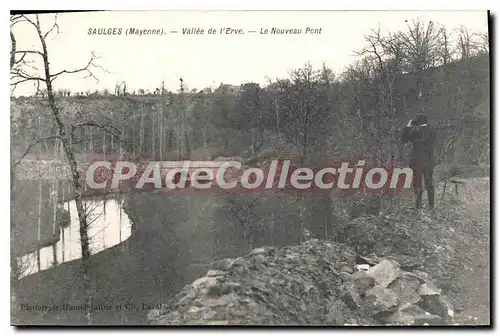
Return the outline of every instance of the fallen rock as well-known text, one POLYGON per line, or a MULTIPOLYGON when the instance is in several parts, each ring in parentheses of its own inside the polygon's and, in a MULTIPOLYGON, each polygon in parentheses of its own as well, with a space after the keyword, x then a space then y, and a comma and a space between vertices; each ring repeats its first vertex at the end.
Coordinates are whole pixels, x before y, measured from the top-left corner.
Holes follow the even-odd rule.
POLYGON ((379 263, 380 259, 378 257, 374 256, 364 256, 358 255, 356 258, 356 262, 359 264, 368 264, 369 266, 373 266, 379 263))
POLYGON ((414 316, 421 315, 425 315, 425 313, 427 312, 417 305, 409 305, 409 306, 402 308, 404 307, 400 307, 398 310, 399 312, 412 315, 414 316))
POLYGON ((339 276, 344 282, 350 281, 351 279, 351 274, 345 272, 341 272, 340 271, 339 276))
POLYGON ((421 296, 437 296, 441 294, 441 290, 431 283, 425 283, 421 285, 420 285, 417 291, 417 293, 421 296))
POLYGON ((370 265, 368 264, 359 264, 355 266, 356 270, 359 271, 366 271, 370 269, 370 265))
POLYGON ((249 254, 250 256, 259 254, 263 254, 266 253, 266 248, 264 247, 260 247, 262 248, 256 248, 252 250, 249 254))
POLYGON ((353 273, 353 269, 350 267, 346 265, 344 265, 340 268, 340 272, 343 272, 351 274, 353 273))
POLYGON ((403 309, 397 311, 387 319, 386 323, 393 325, 440 325, 444 324, 443 319, 439 316, 431 314, 430 313, 415 305, 413 305, 403 309))
POLYGON ((453 308, 425 272, 407 272, 401 270, 398 261, 384 259, 367 270, 350 273, 349 265, 356 265, 356 252, 344 244, 311 239, 298 245, 279 248, 257 248, 244 257, 222 260, 211 264, 205 276, 192 282, 160 309, 149 312, 148 317, 152 324, 175 325, 184 324, 207 325, 213 324, 248 325, 379 325, 383 324, 424 325, 450 324, 453 316, 453 308))
POLYGON ((417 325, 446 325, 446 324, 441 317, 433 314, 427 313, 423 315, 421 315, 415 316, 415 320, 414 324, 417 325))
POLYGON ((361 295, 364 295, 365 291, 374 286, 375 284, 375 279, 371 276, 365 271, 359 271, 351 275, 351 282, 356 291, 361 295))
POLYGON ((454 310, 452 305, 445 296, 439 295, 427 295, 422 297, 422 302, 419 304, 422 308, 431 313, 440 316, 447 324, 452 324, 454 319, 454 310))
POLYGON ((377 285, 366 292, 362 303, 361 308, 365 316, 373 316, 383 312, 384 313, 392 312, 396 311, 398 306, 399 302, 398 296, 392 290, 385 288, 381 285, 377 285))
POLYGON ((360 295, 354 284, 351 282, 347 282, 349 283, 346 283, 342 290, 343 294, 342 295, 342 299, 351 310, 355 310, 359 308, 361 304, 362 300, 360 295))
POLYGON ((346 311, 345 307, 345 303, 340 300, 333 300, 329 305, 327 309, 326 323, 329 325, 344 325, 345 321, 344 315, 344 311, 346 311))
MULTIPOLYGON (((274 250, 266 248, 253 250, 251 255, 234 259, 220 261, 221 267, 212 265, 205 276, 184 287, 182 291, 176 295, 158 312, 152 312, 149 316, 152 324, 169 325, 182 325, 191 324, 202 325, 219 324, 242 325, 320 325, 349 323, 353 324, 370 325, 375 323, 363 318, 341 301, 341 286, 346 283, 340 278, 338 270, 344 265, 354 265, 355 251, 344 243, 326 242, 311 239, 298 245, 281 247, 274 250), (333 306, 334 300, 340 301, 339 305, 333 306)), ((362 298, 353 289, 352 294, 357 305, 361 304, 362 298)))
POLYGON ((422 280, 420 281, 423 283, 432 283, 433 281, 433 280, 429 275, 429 274, 423 271, 419 270, 413 270, 410 274, 413 276, 417 277, 422 280))
POLYGON ((399 268, 392 262, 386 259, 384 259, 379 263, 371 268, 365 272, 369 275, 374 278, 375 282, 382 287, 386 287, 393 281, 397 278, 400 273, 399 268))
POLYGON ((386 323, 388 325, 413 325, 415 322, 415 318, 413 315, 400 311, 396 311, 395 313, 387 318, 386 323))
MULTIPOLYGON (((183 296, 179 299, 179 304, 182 304, 186 302, 195 298, 196 298, 196 292, 194 290, 190 290, 183 296)), ((207 290, 207 295, 209 291, 210 290, 207 290)))
POLYGON ((248 263, 244 258, 240 257, 235 259, 234 259, 231 265, 228 270, 234 273, 243 274, 247 272, 248 270, 248 263))
POLYGON ((409 306, 418 302, 421 300, 421 297, 416 293, 420 285, 420 280, 407 274, 402 274, 400 277, 395 279, 387 288, 395 292, 399 299, 402 305, 409 306))
POLYGON ((199 290, 202 288, 211 288, 217 286, 217 282, 216 278, 212 277, 204 277, 194 281, 192 284, 193 289, 198 290, 199 290))
POLYGON ((252 257, 255 266, 258 267, 262 266, 266 261, 266 257, 261 254, 257 254, 252 257))
POLYGON ((154 309, 152 310, 147 313, 147 318, 150 320, 152 320, 156 319, 161 315, 161 311, 157 309, 154 309))

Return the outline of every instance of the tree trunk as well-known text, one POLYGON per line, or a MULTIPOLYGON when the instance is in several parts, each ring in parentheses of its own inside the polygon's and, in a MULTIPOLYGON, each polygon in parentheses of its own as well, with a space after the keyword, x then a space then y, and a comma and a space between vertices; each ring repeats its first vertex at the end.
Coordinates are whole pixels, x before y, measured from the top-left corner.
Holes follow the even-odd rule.
POLYGON ((143 145, 144 139, 144 109, 141 105, 141 111, 140 130, 140 135, 139 144, 140 142, 139 151, 139 156, 142 156, 143 145))
POLYGON ((62 263, 66 262, 65 261, 65 232, 64 228, 61 228, 62 244, 62 263))
MULTIPOLYGON (((36 255, 37 259, 37 268, 39 272, 41 270, 40 251, 41 229, 42 204, 42 180, 39 172, 38 179, 38 205, 37 228, 37 251, 36 255)), ((40 160, 41 150, 41 144, 39 144, 38 147, 37 160, 40 160)), ((40 115, 38 118, 38 136, 40 139, 40 115)))
POLYGON ((203 147, 205 151, 206 149, 206 131, 204 127, 203 129, 203 147))
MULTIPOLYGON (((10 262, 11 270, 11 294, 14 305, 16 304, 17 292, 18 285, 19 267, 17 259, 17 255, 15 249, 15 244, 16 230, 15 221, 11 220, 10 230, 11 228, 10 237, 10 250, 11 258, 10 262)), ((11 201, 14 194, 14 182, 15 174, 14 170, 11 170, 11 177, 10 175, 11 183, 11 201)))
POLYGON ((90 277, 90 256, 88 230, 87 218, 85 213, 82 198, 82 187, 80 181, 80 176, 77 164, 73 150, 73 146, 72 142, 74 129, 72 125, 68 135, 57 106, 55 102, 52 85, 52 80, 49 67, 49 59, 48 52, 44 36, 41 31, 37 16, 37 30, 40 41, 42 45, 45 80, 47 91, 48 100, 50 107, 58 128, 60 138, 70 166, 72 177, 72 183, 74 188, 75 200, 80 226, 80 238, 82 254, 81 262, 82 284, 86 307, 86 316, 88 324, 92 324, 92 313, 91 309, 92 299, 92 293, 90 277))
POLYGON ((106 137, 106 132, 107 131, 103 130, 103 138, 102 147, 103 159, 105 162, 106 158, 106 149, 105 145, 106 137))
POLYGON ((155 124, 154 109, 153 109, 151 114, 152 120, 152 130, 151 128, 152 134, 151 133, 152 140, 152 160, 155 160, 155 140, 155 124))
POLYGON ((280 128, 279 117, 279 107, 277 99, 275 97, 275 111, 276 119, 277 131, 279 139, 281 140, 280 128))
MULTIPOLYGON (((54 155, 53 176, 51 196, 52 196, 53 218, 53 224, 52 233, 53 235, 52 239, 55 239, 55 235, 57 230, 57 212, 58 190, 57 168, 56 166, 57 164, 55 160, 57 159, 57 151, 58 143, 56 140, 54 147, 54 155)), ((53 252, 53 266, 58 265, 57 254, 57 244, 58 240, 55 240, 52 246, 53 252)))
MULTIPOLYGON (((163 119, 163 96, 162 98, 160 106, 160 126, 159 145, 159 157, 160 161, 163 161, 163 119)), ((162 90, 162 95, 163 95, 163 91, 162 90)))

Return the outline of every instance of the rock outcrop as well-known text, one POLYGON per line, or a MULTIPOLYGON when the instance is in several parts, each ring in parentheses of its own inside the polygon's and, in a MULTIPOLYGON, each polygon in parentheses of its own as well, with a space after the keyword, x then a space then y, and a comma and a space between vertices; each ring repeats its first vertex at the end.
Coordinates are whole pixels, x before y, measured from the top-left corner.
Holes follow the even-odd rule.
POLYGON ((188 285, 161 309, 152 310, 147 314, 150 322, 157 325, 434 325, 451 324, 453 320, 453 308, 425 272, 416 270, 411 272, 403 270, 399 262, 393 259, 371 260, 366 264, 368 269, 356 271, 360 258, 348 245, 312 239, 299 245, 280 248, 266 247, 255 249, 245 257, 221 260, 213 264, 213 270, 209 270, 205 276, 188 285))
POLYGON ((441 325, 452 324, 454 313, 452 305, 445 296, 441 295, 441 290, 436 287, 427 273, 418 270, 411 272, 401 270, 397 261, 384 259, 366 271, 362 270, 351 275, 351 279, 343 285, 343 300, 355 311, 359 311, 364 318, 372 317, 378 324, 387 325, 441 325))

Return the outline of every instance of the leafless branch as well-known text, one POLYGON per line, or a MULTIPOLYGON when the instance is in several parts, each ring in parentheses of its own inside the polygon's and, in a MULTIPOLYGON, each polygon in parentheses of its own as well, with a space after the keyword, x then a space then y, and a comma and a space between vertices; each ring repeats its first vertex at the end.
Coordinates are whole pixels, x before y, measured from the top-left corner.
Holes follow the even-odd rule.
POLYGON ((27 21, 24 15, 11 15, 10 20, 10 24, 11 28, 15 25, 22 22, 26 22, 27 21))
POLYGON ((88 62, 85 67, 77 69, 71 70, 63 70, 51 75, 50 76, 50 80, 53 81, 59 76, 63 74, 73 74, 82 72, 86 72, 87 76, 84 77, 87 78, 94 78, 98 84, 100 80, 96 77, 92 71, 92 67, 93 68, 99 69, 107 73, 109 73, 109 72, 99 65, 95 64, 95 60, 99 59, 101 57, 96 56, 94 52, 93 53, 92 51, 90 60, 88 62))
POLYGON ((37 20, 37 23, 33 22, 30 18, 23 14, 22 14, 20 18, 22 22, 27 22, 34 26, 38 31, 39 26, 38 15, 36 16, 37 20), (37 24, 38 22, 38 26, 37 24))
POLYGON ((39 51, 35 50, 21 50, 19 51, 14 52, 17 53, 21 53, 26 54, 28 53, 33 54, 37 54, 41 56, 43 56, 43 53, 39 51))
MULTIPOLYGON (((22 82, 29 81, 45 81, 45 79, 40 77, 36 76, 26 73, 23 69, 18 68, 16 69, 11 70, 11 81, 14 80, 18 79, 25 80, 22 82)), ((17 84, 15 83, 11 83, 11 85, 17 84)))
POLYGON ((57 21, 57 14, 55 14, 54 21, 54 23, 52 27, 44 34, 43 38, 46 39, 49 34, 55 29, 56 29, 56 37, 59 33, 59 27, 57 21))
POLYGON ((33 147, 42 142, 51 139, 62 139, 58 136, 52 136, 48 137, 42 138, 31 144, 28 147, 21 157, 13 164, 11 169, 13 170, 17 169, 16 168, 26 156, 30 151, 33 147))
POLYGON ((92 121, 87 121, 89 122, 83 122, 73 126, 74 131, 78 128, 87 126, 100 128, 109 133, 116 136, 116 134, 120 135, 122 133, 116 127, 110 124, 110 120, 108 123, 102 125, 92 121), (112 131, 109 130, 111 129, 112 131))

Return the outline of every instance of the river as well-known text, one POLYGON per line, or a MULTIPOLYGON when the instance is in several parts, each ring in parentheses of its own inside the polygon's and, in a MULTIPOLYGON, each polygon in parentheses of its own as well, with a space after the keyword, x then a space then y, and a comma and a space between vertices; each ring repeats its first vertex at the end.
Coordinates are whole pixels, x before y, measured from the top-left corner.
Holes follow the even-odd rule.
MULTIPOLYGON (((122 207, 124 201, 120 199, 84 199, 84 206, 88 214, 90 247, 91 255, 116 245, 130 237, 131 231, 131 222, 122 207)), ((60 238, 56 245, 57 264, 81 258, 81 251, 78 216, 75 201, 73 200, 63 204, 64 208, 68 210, 71 218, 70 225, 61 229, 60 238)), ((31 274, 38 272, 36 256, 36 252, 20 257, 20 264, 22 268, 22 277, 31 274)), ((54 262, 52 245, 40 249, 40 261, 41 271, 53 267, 54 262)))

